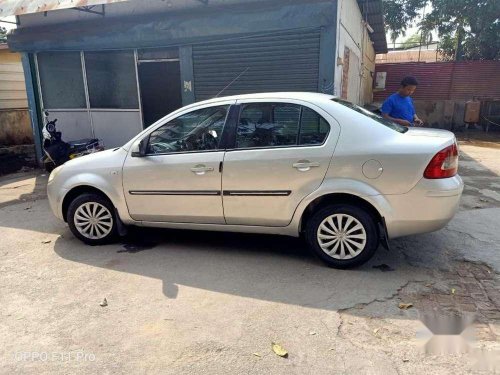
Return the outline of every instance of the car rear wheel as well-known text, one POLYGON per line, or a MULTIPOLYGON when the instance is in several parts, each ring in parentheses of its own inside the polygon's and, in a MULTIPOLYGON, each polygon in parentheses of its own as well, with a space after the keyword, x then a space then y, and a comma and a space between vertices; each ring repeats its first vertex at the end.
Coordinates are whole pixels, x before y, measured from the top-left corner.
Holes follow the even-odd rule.
POLYGON ((69 206, 67 215, 67 219, 70 229, 75 236, 85 243, 91 245, 98 245, 108 243, 114 239, 117 231, 116 226, 116 219, 113 205, 105 198, 97 194, 82 194, 73 200, 69 206))
POLYGON ((317 211, 306 224, 306 239, 311 250, 317 256, 330 267, 339 268, 349 268, 361 265, 370 259, 374 254, 379 244, 379 238, 378 227, 375 219, 367 212, 361 208, 353 205, 343 204, 335 204, 326 207, 317 211))

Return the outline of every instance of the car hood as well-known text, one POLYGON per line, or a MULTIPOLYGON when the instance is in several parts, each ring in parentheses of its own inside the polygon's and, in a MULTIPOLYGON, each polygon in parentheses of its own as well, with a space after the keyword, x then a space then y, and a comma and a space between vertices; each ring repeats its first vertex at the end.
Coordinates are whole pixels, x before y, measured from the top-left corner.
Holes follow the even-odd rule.
POLYGON ((102 151, 79 157, 76 158, 69 161, 64 164, 65 169, 89 169, 116 168, 122 166, 127 153, 127 151, 120 147, 118 148, 102 151))

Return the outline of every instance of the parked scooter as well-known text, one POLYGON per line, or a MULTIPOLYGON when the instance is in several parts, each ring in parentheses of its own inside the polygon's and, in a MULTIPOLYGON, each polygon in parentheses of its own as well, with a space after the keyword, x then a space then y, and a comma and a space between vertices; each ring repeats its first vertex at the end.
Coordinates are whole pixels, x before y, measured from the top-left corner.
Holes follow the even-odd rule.
POLYGON ((103 144, 97 138, 89 139, 84 139, 67 142, 63 141, 61 132, 56 130, 56 125, 57 119, 48 122, 49 113, 45 110, 44 115, 45 124, 42 131, 43 137, 43 149, 45 154, 43 158, 43 162, 46 170, 50 172, 55 168, 63 164, 67 161, 74 158, 85 155, 104 150, 103 144))

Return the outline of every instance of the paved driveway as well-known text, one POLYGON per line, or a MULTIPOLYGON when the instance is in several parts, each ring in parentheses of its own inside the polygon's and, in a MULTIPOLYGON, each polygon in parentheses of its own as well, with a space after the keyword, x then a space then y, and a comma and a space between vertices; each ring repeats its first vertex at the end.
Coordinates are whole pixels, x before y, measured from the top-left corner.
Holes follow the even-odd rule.
POLYGON ((390 253, 381 247, 373 260, 359 269, 344 271, 328 269, 308 254, 301 240, 285 237, 158 230, 135 230, 122 243, 89 248, 73 238, 65 224, 57 221, 50 213, 44 194, 45 175, 22 174, 0 178, 0 373, 32 373, 133 374, 137 373, 196 374, 272 373, 277 374, 334 374, 463 373, 475 368, 479 356, 485 364, 500 353, 499 305, 500 235, 498 228, 500 200, 492 193, 499 182, 496 160, 500 160, 500 150, 463 145, 465 161, 462 172, 468 184, 462 210, 448 227, 438 232, 393 241, 390 253), (420 321, 422 314, 434 311, 449 316, 475 314, 474 339, 468 353, 457 355, 425 355, 423 345, 431 336, 420 321), (288 358, 278 357, 271 349, 272 341, 281 344, 288 352, 288 358), (398 308, 401 303, 414 305, 407 309, 398 308))

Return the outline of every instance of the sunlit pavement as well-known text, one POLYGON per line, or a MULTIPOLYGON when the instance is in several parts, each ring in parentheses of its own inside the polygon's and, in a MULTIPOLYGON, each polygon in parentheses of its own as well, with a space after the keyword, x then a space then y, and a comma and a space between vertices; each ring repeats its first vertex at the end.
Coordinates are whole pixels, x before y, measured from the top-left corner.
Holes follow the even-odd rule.
POLYGON ((66 374, 122 373, 203 374, 215 373, 332 374, 463 373, 491 366, 500 355, 499 279, 500 259, 498 222, 500 215, 499 149, 463 144, 461 173, 467 185, 461 210, 453 221, 442 231, 391 241, 391 252, 381 248, 369 263, 355 270, 343 271, 326 268, 307 252, 301 240, 286 237, 138 229, 119 244, 89 248, 73 238, 66 225, 56 220, 49 210, 43 191, 47 177, 37 172, 0 177, 0 373, 66 374), (419 319, 432 312, 445 316, 473 316, 475 322, 459 345, 440 341, 438 347, 450 353, 425 352, 425 345, 433 336, 419 319), (289 352, 286 358, 275 355, 271 342, 278 343, 289 352))

